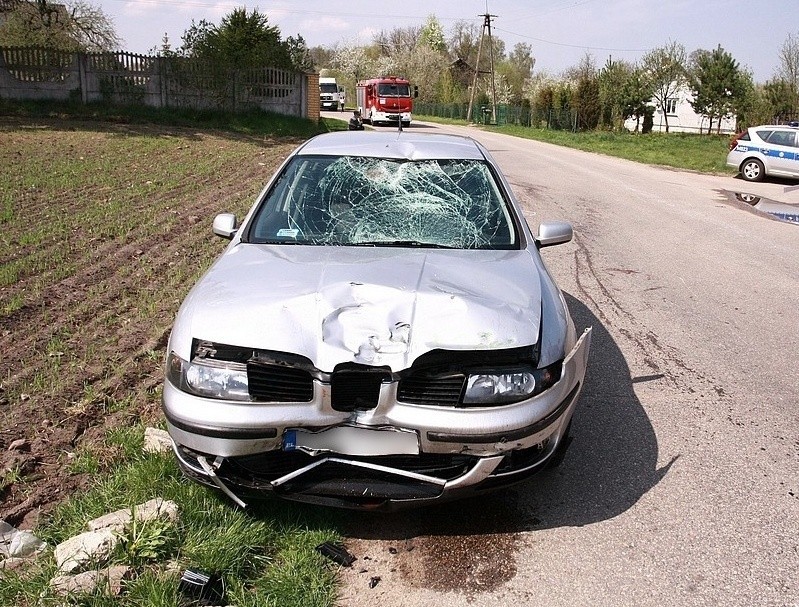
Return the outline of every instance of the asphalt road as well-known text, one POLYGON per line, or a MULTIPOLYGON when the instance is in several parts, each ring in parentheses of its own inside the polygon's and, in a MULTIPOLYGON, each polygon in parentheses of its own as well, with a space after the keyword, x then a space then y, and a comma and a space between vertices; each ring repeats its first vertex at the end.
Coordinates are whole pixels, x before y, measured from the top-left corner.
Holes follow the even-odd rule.
POLYGON ((472 128, 415 124, 410 128, 467 133, 486 144, 507 175, 534 231, 542 219, 564 219, 574 224, 575 241, 542 252, 546 262, 565 293, 578 327, 595 327, 586 384, 574 422, 574 441, 562 466, 508 492, 446 506, 396 515, 352 515, 347 544, 360 560, 343 573, 342 605, 499 605, 764 606, 799 607, 799 382, 797 375, 799 331, 799 226, 775 220, 733 197, 742 191, 799 207, 799 183, 782 182, 750 184, 734 178, 674 171, 485 132, 472 128))

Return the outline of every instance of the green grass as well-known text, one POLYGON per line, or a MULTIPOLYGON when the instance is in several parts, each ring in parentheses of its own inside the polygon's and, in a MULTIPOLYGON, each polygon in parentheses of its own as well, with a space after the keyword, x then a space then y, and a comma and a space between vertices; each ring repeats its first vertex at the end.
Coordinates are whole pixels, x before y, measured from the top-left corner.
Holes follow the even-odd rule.
MULTIPOLYGON (((338 541, 337 513, 268 499, 245 511, 236 507, 218 493, 186 480, 179 471, 172 455, 144 454, 140 449, 143 427, 115 431, 108 436, 111 443, 126 445, 113 470, 98 480, 90 490, 60 505, 37 533, 51 547, 73 535, 85 531, 87 520, 118 509, 131 507, 158 496, 178 503, 180 514, 177 524, 160 522, 128 526, 120 535, 122 539, 109 563, 133 566, 138 575, 127 586, 123 596, 111 600, 99 595, 81 597, 75 604, 93 607, 112 605, 119 607, 131 606, 177 607, 182 604, 176 590, 181 572, 190 567, 220 574, 227 584, 227 603, 241 607, 270 605, 308 607, 332 605, 335 601, 335 567, 314 550, 323 541, 338 541)), ((24 606, 57 603, 46 586, 56 570, 50 549, 25 574, 7 573, 0 585, 0 604, 24 606)))
MULTIPOLYGON (((509 135, 626 159, 638 162, 706 173, 734 174, 734 170, 725 165, 730 135, 703 135, 680 133, 650 133, 645 135, 639 133, 598 131, 573 133, 569 131, 542 129, 511 125, 491 126, 478 125, 479 128, 509 135)), ((421 116, 417 119, 445 124, 465 125, 467 121, 421 116)))

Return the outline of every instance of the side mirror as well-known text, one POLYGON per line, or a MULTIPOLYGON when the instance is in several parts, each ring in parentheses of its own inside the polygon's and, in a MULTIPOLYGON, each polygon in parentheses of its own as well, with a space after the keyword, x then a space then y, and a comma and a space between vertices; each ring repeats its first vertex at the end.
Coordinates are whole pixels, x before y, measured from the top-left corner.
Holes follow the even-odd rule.
POLYGON ((414 95, 413 93, 414 98, 418 98, 418 87, 416 84, 414 87, 414 95))
POLYGON ((237 220, 235 214, 229 213, 223 213, 216 215, 213 221, 213 233, 218 236, 228 239, 232 239, 238 229, 237 220))
POLYGON ((573 236, 573 229, 570 223, 559 221, 547 221, 540 224, 536 240, 539 248, 566 243, 572 240, 573 236))

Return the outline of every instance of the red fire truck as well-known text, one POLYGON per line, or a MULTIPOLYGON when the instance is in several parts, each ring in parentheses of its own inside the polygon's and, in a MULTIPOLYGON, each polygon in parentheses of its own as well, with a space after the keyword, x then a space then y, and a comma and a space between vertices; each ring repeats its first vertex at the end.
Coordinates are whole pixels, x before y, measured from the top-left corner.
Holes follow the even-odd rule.
POLYGON ((400 119, 404 127, 411 123, 411 117, 413 98, 418 96, 418 88, 414 86, 412 90, 408 80, 391 76, 360 81, 356 85, 357 104, 364 120, 373 125, 379 123, 397 123, 400 119))

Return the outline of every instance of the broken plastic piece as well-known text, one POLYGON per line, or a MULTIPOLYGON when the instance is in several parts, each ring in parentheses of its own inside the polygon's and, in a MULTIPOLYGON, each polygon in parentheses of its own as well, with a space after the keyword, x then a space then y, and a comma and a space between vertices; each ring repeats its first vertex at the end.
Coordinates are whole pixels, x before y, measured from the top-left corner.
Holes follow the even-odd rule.
POLYGON ((225 587, 224 581, 219 574, 211 573, 196 569, 187 569, 183 574, 180 581, 178 589, 180 594, 194 605, 204 606, 224 604, 225 587))
MULTIPOLYGON (((198 456, 197 459, 203 469, 215 485, 238 505, 242 508, 247 509, 247 504, 232 492, 222 481, 216 474, 214 468, 209 464, 204 456, 198 456)), ((213 465, 217 466, 221 465, 222 457, 217 457, 213 465)))
POLYGON ((316 547, 316 549, 320 554, 342 566, 347 567, 351 566, 356 559, 356 558, 344 548, 331 542, 324 542, 316 547))

